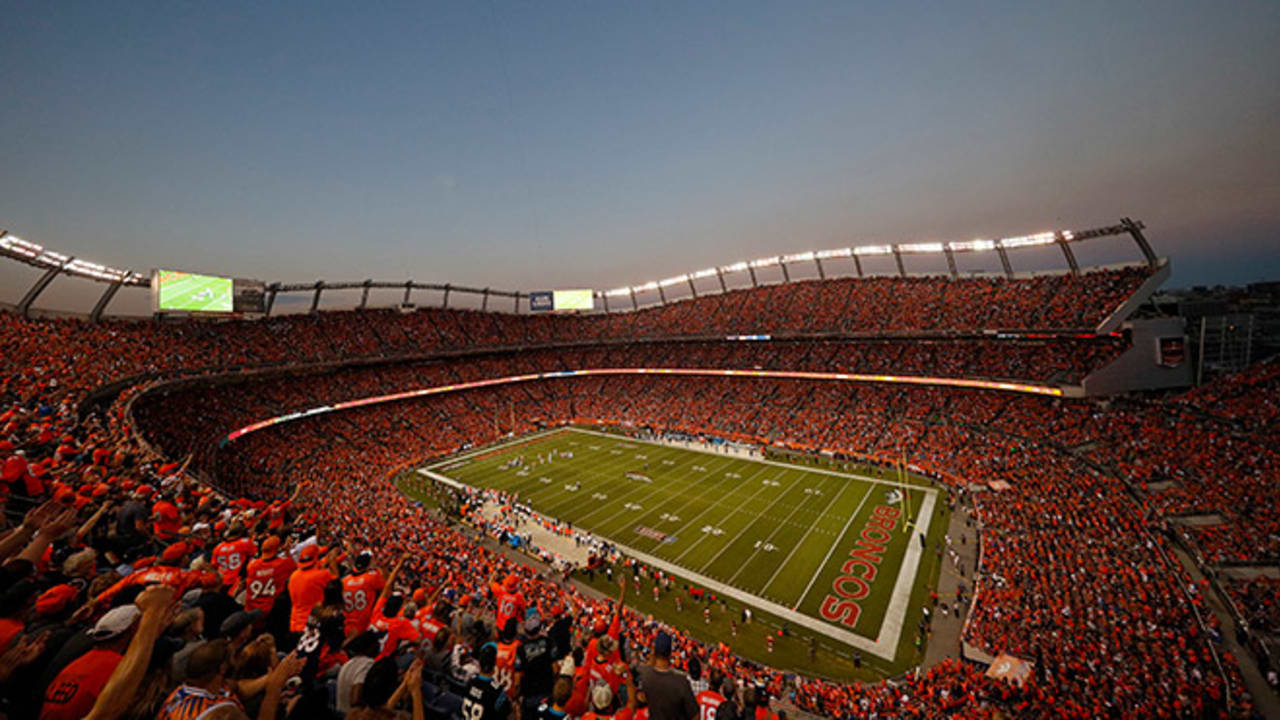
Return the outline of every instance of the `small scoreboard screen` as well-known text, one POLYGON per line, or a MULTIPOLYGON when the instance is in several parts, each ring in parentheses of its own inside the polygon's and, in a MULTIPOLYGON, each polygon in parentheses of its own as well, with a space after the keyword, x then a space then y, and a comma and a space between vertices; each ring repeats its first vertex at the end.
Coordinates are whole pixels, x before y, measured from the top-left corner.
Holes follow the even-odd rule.
POLYGON ((594 291, 589 289, 574 289, 570 290, 536 291, 529 292, 529 309, 534 312, 563 311, 590 311, 594 309, 594 291))

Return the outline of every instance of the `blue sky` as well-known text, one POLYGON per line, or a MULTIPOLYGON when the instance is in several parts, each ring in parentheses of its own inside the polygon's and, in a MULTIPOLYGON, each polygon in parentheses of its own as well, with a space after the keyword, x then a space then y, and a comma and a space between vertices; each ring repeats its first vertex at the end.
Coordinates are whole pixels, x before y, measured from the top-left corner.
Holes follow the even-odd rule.
MULTIPOLYGON (((0 50, 0 226, 36 242, 103 263, 141 269, 164 266, 282 280, 402 278, 526 289, 585 286, 607 288, 763 255, 871 242, 958 239, 1107 224, 1126 214, 1147 221, 1156 251, 1174 258, 1176 285, 1280 279, 1280 3, 754 3, 493 2, 451 3, 2 3, 8 32, 0 50)), ((1134 257, 1128 246, 1115 245, 1085 257, 1097 263, 1134 257)))

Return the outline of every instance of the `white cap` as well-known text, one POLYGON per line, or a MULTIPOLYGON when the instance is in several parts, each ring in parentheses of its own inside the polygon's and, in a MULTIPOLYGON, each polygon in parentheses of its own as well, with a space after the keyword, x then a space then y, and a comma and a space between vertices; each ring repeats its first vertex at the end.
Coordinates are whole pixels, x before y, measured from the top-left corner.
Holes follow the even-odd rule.
POLYGON ((136 605, 130 604, 112 609, 100 618, 92 630, 87 633, 89 637, 96 641, 105 641, 116 637, 129 630, 141 615, 140 609, 136 605))

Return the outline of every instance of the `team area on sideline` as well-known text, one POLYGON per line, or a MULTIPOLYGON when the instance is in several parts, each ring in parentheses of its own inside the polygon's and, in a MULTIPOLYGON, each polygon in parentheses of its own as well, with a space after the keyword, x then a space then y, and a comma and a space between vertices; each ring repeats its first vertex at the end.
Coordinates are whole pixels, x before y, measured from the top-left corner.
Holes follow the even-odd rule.
POLYGON ((904 625, 915 625, 910 600, 920 578, 921 533, 931 539, 942 523, 931 523, 944 508, 935 489, 913 483, 893 469, 879 470, 881 477, 786 464, 699 443, 686 447, 567 427, 463 454, 433 464, 419 472, 437 479, 501 491, 507 499, 615 545, 622 552, 698 586, 746 602, 864 652, 893 660, 904 625))

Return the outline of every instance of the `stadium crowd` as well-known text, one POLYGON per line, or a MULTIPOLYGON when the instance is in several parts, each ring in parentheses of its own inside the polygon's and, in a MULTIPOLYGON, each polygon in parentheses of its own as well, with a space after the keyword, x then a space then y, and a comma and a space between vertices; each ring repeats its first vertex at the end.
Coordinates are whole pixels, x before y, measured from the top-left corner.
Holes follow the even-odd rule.
POLYGON ((78 394, 125 378, 255 366, 418 355, 472 348, 503 347, 682 337, 769 333, 844 333, 979 332, 984 330, 1036 328, 1093 329, 1149 276, 1148 268, 1131 268, 1022 279, 869 278, 786 283, 690 299, 640 311, 576 316, 513 314, 457 309, 423 308, 407 315, 391 310, 338 311, 272 317, 259 320, 105 321, 94 325, 75 319, 26 319, 11 313, 0 314, 0 337, 5 339, 4 372, 25 374, 38 387, 42 378, 59 380, 57 391, 78 394))
MULTIPOLYGON (((1161 443, 1178 433, 1186 446, 1233 427, 1229 440, 1258 442, 1271 427, 1230 386, 1188 397, 1186 414, 1139 402, 1112 408, 979 391, 758 379, 634 376, 555 379, 360 408, 253 432, 219 451, 214 442, 238 425, 292 409, 414 387, 587 362, 625 366, 677 356, 701 363, 820 369, 883 362, 929 367, 982 368, 990 353, 904 342, 869 348, 835 343, 629 346, 269 377, 257 382, 192 386, 152 396, 130 386, 107 405, 81 404, 86 393, 111 381, 197 369, 377 356, 391 349, 506 344, 517 328, 527 342, 557 341, 564 320, 435 310, 413 324, 394 314, 329 314, 252 323, 94 326, 0 316, 0 495, 9 524, 0 538, 0 685, 7 717, 320 717, 609 718, 775 718, 779 699, 830 717, 1249 717, 1253 712, 1233 659, 1215 646, 1216 626, 1198 586, 1170 556, 1165 516, 1238 501, 1232 484, 1251 452, 1198 453, 1161 443), (402 496, 386 478, 390 470, 514 432, 571 421, 672 430, 859 458, 901 458, 970 494, 979 516, 983 555, 965 642, 1035 661, 1035 671, 1023 687, 988 678, 973 664, 947 661, 897 682, 852 685, 799 677, 755 664, 614 602, 595 598, 493 550, 402 496), (1117 475, 1080 461, 1085 446, 1117 475)), ((800 327, 874 328, 870 318, 840 312, 858 302, 896 302, 882 327, 1088 327, 1143 280, 1137 271, 1019 281, 963 281, 943 290, 911 280, 804 283, 755 290, 725 319, 729 295, 600 319, 600 337, 627 337, 609 322, 688 333, 753 326, 766 308, 800 327), (843 291, 850 300, 828 318, 803 316, 798 309, 843 291), (981 317, 946 314, 968 292, 981 317)), ((1229 513, 1221 546, 1197 535, 1209 556, 1243 537, 1262 537, 1277 515, 1268 495, 1229 513)), ((1249 387, 1276 382, 1265 368, 1249 387)))

